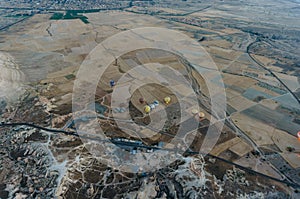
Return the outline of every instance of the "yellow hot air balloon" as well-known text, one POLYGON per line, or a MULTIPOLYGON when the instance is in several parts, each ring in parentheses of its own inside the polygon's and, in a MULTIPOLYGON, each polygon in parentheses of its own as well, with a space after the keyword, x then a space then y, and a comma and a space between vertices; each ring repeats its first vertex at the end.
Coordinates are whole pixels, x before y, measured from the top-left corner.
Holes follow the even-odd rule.
POLYGON ((165 97, 164 100, 165 104, 169 104, 171 102, 171 98, 169 97, 165 97))
POLYGON ((144 109, 145 113, 149 113, 151 111, 151 107, 147 105, 144 107, 144 109))
POLYGON ((205 113, 201 112, 199 112, 198 115, 200 119, 204 118, 205 117, 205 113))

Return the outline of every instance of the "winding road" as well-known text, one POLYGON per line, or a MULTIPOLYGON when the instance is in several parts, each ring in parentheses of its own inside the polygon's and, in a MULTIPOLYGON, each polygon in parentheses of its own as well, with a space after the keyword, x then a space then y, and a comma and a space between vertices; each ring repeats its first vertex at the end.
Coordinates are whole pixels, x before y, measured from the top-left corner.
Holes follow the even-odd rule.
POLYGON ((280 82, 289 93, 290 94, 294 97, 294 98, 299 104, 300 106, 300 100, 292 90, 277 76, 273 71, 266 67, 253 57, 249 51, 250 51, 251 46, 257 43, 258 41, 258 39, 256 39, 256 40, 247 46, 247 50, 246 51, 250 59, 265 70, 269 72, 276 80, 280 82))

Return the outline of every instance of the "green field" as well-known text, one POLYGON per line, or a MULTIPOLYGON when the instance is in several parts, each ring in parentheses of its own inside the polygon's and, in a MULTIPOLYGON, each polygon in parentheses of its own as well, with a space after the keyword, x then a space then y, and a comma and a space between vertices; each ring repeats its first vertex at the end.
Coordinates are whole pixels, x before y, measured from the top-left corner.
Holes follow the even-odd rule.
POLYGON ((66 13, 62 13, 60 12, 58 13, 54 13, 50 18, 50 20, 64 20, 75 19, 79 19, 83 22, 87 24, 88 22, 89 24, 88 18, 86 16, 82 15, 83 11, 77 10, 68 10, 70 11, 66 11, 66 13))

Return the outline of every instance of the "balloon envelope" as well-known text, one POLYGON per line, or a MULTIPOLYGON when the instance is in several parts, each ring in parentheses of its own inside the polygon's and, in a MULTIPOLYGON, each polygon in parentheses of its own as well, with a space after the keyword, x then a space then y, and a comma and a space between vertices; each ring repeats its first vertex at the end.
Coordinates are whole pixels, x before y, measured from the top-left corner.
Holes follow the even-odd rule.
POLYGON ((144 107, 144 109, 145 113, 149 113, 151 110, 150 105, 149 107, 148 105, 144 107))
POLYGON ((170 97, 165 97, 164 100, 165 103, 168 104, 170 103, 171 99, 170 97))
POLYGON ((198 110, 197 109, 193 109, 192 112, 192 114, 197 114, 198 112, 198 110))
POLYGON ((140 98, 139 101, 140 103, 144 103, 145 102, 144 98, 140 98))
POLYGON ((200 118, 204 118, 205 116, 206 115, 202 112, 199 112, 198 114, 200 118))

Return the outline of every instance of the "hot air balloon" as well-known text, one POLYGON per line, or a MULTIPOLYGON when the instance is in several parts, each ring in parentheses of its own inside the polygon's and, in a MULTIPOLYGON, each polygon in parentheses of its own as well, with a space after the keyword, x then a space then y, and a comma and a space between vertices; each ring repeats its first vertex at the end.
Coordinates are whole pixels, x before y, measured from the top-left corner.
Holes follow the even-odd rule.
POLYGON ((159 104, 158 100, 156 100, 152 103, 156 106, 160 105, 159 104))
POLYGON ((171 102, 171 98, 169 97, 165 97, 164 100, 165 104, 167 104, 167 105, 171 102))
POLYGON ((153 104, 148 105, 150 106, 151 110, 155 109, 157 107, 153 104))
POLYGON ((147 105, 144 107, 145 114, 146 112, 147 114, 151 111, 151 107, 147 105))
POLYGON ((197 119, 201 121, 202 120, 205 118, 205 114, 202 112, 197 112, 199 113, 195 114, 195 119, 197 119))
POLYGON ((114 80, 110 80, 110 85, 111 87, 115 86, 115 81, 114 80))
POLYGON ((202 112, 199 112, 198 115, 200 119, 204 118, 205 116, 206 115, 202 112))
POLYGON ((140 99, 139 97, 139 101, 142 105, 145 101, 144 98, 141 97, 140 99))
POLYGON ((193 116, 194 115, 198 114, 199 111, 197 109, 193 109, 192 112, 193 116))

